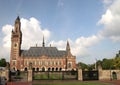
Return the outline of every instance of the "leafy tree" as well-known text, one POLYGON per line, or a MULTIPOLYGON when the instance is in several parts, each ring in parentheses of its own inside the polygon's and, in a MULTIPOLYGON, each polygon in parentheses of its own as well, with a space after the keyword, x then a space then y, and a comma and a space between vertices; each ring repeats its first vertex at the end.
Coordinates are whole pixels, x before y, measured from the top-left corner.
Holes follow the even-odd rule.
POLYGON ((113 61, 114 65, 114 66, 116 69, 120 69, 120 57, 116 56, 114 59, 114 63, 113 61))
POLYGON ((89 64, 88 67, 89 72, 90 71, 94 69, 95 69, 95 64, 89 64))
POLYGON ((86 63, 79 62, 78 64, 78 68, 80 66, 82 70, 88 69, 88 65, 84 64, 86 63))
POLYGON ((3 57, 0 61, 0 67, 5 67, 6 65, 6 61, 3 57))
POLYGON ((103 59, 102 64, 102 68, 105 69, 114 69, 113 59, 105 59, 107 58, 103 59))

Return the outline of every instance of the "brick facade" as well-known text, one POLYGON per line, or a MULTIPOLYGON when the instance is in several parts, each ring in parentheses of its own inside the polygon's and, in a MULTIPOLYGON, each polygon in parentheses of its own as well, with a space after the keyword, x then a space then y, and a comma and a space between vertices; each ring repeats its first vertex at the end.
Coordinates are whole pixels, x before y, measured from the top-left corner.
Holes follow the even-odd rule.
POLYGON ((15 19, 14 29, 12 30, 11 39, 11 47, 10 64, 10 69, 19 70, 28 70, 31 62, 32 64, 32 69, 38 71, 49 71, 47 70, 53 71, 68 70, 72 70, 72 69, 76 70, 76 57, 71 54, 69 42, 67 40, 66 50, 59 50, 55 47, 45 47, 44 38, 43 39, 43 43, 42 47, 37 47, 39 46, 34 47, 30 47, 30 49, 26 50, 21 50, 22 36, 21 28, 21 24, 19 16, 18 16, 16 20, 15 19))

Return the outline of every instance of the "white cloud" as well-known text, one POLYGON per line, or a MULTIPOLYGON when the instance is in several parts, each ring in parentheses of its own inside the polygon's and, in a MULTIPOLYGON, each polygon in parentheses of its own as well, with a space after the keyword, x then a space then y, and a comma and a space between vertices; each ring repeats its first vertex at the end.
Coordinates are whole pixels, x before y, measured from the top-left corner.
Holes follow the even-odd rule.
POLYGON ((102 36, 110 38, 111 40, 115 42, 119 42, 120 40, 120 26, 119 28, 120 20, 120 9, 119 11, 120 7, 120 0, 114 0, 113 2, 108 8, 105 13, 105 15, 104 13, 98 23, 101 24, 105 25, 104 26, 104 29, 100 31, 100 33, 102 36))
POLYGON ((43 34, 45 38, 45 40, 48 40, 50 36, 50 31, 46 29, 42 29, 41 26, 40 22, 36 19, 32 17, 33 18, 29 18, 31 19, 29 20, 22 18, 21 21, 21 25, 23 36, 23 40, 22 38, 23 42, 23 45, 22 43, 23 48, 26 48, 36 44, 39 44, 39 46, 42 42, 43 34))
MULTIPOLYGON (((42 29, 41 26, 40 22, 35 18, 33 17, 28 20, 23 18, 21 18, 21 23, 22 37, 22 48, 24 49, 28 49, 29 47, 34 45, 34 47, 36 43, 37 44, 40 46, 42 45, 43 35, 44 33, 45 40, 48 40, 50 36, 50 31, 46 29, 42 29)), ((11 40, 11 32, 14 27, 15 26, 9 25, 4 25, 2 28, 3 36, 3 40, 2 38, 3 44, 2 42, 3 46, 2 48, 1 46, 2 50, 1 48, 0 53, 1 55, 9 57, 10 55, 11 40), (3 51, 4 50, 6 51, 3 51)), ((8 57, 7 59, 9 59, 8 57)))
MULTIPOLYGON (((28 21, 27 19, 21 18, 21 25, 22 35, 23 33, 22 38, 22 48, 24 49, 28 49, 29 47, 34 45, 34 47, 36 43, 39 43, 39 47, 40 46, 41 46, 40 44, 42 44, 43 33, 46 41, 49 39, 51 33, 50 31, 46 29, 42 29, 41 27, 41 23, 36 19, 32 17, 32 19, 31 17, 28 21)), ((81 57, 82 55, 82 57, 90 55, 89 51, 88 50, 89 47, 93 46, 99 42, 102 38, 98 35, 92 35, 94 36, 84 37, 80 37, 75 40, 76 41, 72 41, 71 39, 68 39, 69 43, 70 41, 71 51, 73 54, 73 55, 77 56, 77 58, 81 57)), ((14 27, 11 25, 5 25, 4 27, 3 25, 2 32, 4 33, 3 44, 4 48, 8 50, 6 51, 9 52, 9 53, 2 52, 4 53, 1 54, 9 54, 10 56, 10 52, 9 51, 10 51, 11 41, 11 31, 14 27)), ((68 42, 63 40, 55 41, 54 40, 52 41, 47 45, 55 46, 59 49, 61 50, 65 50, 66 48, 66 43, 68 42)))
MULTIPOLYGON (((94 36, 86 37, 80 37, 78 38, 74 41, 73 41, 70 39, 68 39, 69 43, 70 43, 71 49, 72 54, 78 57, 82 57, 90 55, 89 51, 88 50, 89 47, 93 46, 99 42, 102 38, 100 36, 92 35, 94 36)), ((51 41, 49 44, 53 45, 51 46, 56 46, 61 49, 65 49, 65 48, 67 41, 59 40, 61 41, 51 41)))
POLYGON ((110 4, 115 0, 103 0, 103 3, 106 4, 110 4))
POLYGON ((98 23, 99 24, 108 24, 112 22, 113 16, 110 10, 108 9, 105 14, 102 15, 102 17, 98 23))
POLYGON ((11 32, 13 27, 11 26, 13 25, 6 25, 2 27, 2 32, 4 33, 3 44, 4 42, 3 47, 7 48, 6 47, 10 48, 11 42, 11 32))

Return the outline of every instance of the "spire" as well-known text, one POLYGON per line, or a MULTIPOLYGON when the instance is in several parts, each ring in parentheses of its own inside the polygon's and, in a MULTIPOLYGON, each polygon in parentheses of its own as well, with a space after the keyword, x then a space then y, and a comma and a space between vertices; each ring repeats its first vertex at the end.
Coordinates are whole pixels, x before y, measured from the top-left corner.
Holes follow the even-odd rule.
POLYGON ((19 22, 20 20, 19 16, 18 16, 15 21, 15 22, 19 22))
POLYGON ((43 37, 43 41, 42 46, 45 47, 44 36, 43 37))
POLYGON ((66 49, 67 55, 68 56, 70 57, 72 54, 71 54, 69 42, 67 41, 66 49))
POLYGON ((70 51, 70 47, 68 39, 67 42, 66 51, 70 51))
POLYGON ((14 28, 14 32, 16 33, 20 33, 21 28, 21 24, 19 16, 18 16, 15 21, 14 28))
POLYGON ((16 20, 20 20, 19 15, 16 20))

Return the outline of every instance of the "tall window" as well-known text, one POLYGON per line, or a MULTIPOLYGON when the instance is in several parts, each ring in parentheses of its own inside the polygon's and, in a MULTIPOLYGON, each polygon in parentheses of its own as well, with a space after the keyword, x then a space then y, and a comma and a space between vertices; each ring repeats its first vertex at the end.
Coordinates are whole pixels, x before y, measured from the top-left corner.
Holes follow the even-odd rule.
POLYGON ((15 65, 15 61, 13 61, 13 65, 15 65))
POLYGON ((72 63, 69 62, 68 64, 68 68, 71 68, 72 67, 72 63))

